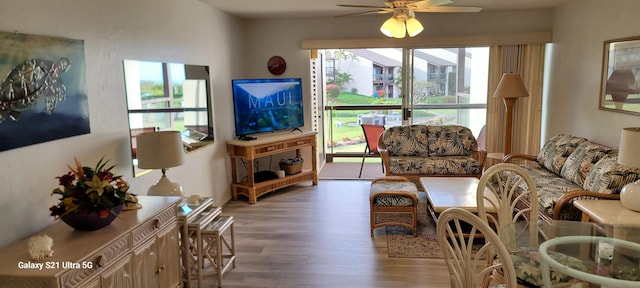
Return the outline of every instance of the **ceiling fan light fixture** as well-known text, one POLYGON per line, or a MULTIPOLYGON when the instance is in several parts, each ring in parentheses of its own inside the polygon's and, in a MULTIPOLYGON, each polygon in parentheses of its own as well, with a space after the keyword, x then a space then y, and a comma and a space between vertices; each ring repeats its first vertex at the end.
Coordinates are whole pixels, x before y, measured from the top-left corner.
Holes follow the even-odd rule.
POLYGON ((395 31, 397 25, 396 21, 394 17, 392 17, 390 18, 384 22, 380 28, 380 30, 384 35, 388 37, 392 37, 392 31, 395 31))
POLYGON ((385 21, 381 27, 380 26, 380 30, 386 37, 400 38, 404 38, 406 35, 406 26, 403 17, 398 17, 394 16, 385 21))
POLYGON ((415 12, 444 13, 457 13, 478 12, 483 9, 479 7, 455 6, 446 5, 454 2, 451 0, 384 0, 384 7, 367 5, 352 5, 338 4, 338 6, 356 8, 373 8, 377 10, 341 15, 342 16, 347 16, 373 14, 384 14, 393 12, 394 16, 385 21, 379 29, 386 37, 403 38, 408 34, 410 37, 414 37, 421 33, 424 29, 423 25, 415 17, 415 12))
POLYGON ((410 37, 413 37, 417 35, 423 31, 424 29, 423 25, 416 19, 414 18, 408 18, 406 21, 406 26, 407 32, 410 37))

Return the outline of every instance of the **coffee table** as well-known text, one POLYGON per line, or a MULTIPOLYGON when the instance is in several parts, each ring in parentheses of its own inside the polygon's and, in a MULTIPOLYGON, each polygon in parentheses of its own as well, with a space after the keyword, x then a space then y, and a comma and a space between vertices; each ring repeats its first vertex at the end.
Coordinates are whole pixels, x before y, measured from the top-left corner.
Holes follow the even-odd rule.
MULTIPOLYGON (((420 182, 425 190, 428 202, 427 209, 437 223, 437 216, 448 208, 457 207, 465 209, 473 213, 477 213, 477 200, 476 196, 479 179, 472 177, 421 177, 420 182)), ((485 205, 487 213, 496 213, 495 209, 485 198, 485 205)), ((496 200, 492 193, 486 193, 492 201, 496 200)))

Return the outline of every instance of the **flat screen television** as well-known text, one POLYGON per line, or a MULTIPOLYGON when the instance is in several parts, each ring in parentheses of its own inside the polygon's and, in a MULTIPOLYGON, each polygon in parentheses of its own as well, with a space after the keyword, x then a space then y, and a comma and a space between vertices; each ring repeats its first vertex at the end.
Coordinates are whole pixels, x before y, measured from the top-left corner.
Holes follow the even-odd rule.
POLYGON ((236 136, 241 137, 252 134, 289 129, 293 129, 304 126, 302 83, 301 78, 276 78, 272 79, 240 79, 232 80, 232 84, 235 116, 235 128, 236 136))

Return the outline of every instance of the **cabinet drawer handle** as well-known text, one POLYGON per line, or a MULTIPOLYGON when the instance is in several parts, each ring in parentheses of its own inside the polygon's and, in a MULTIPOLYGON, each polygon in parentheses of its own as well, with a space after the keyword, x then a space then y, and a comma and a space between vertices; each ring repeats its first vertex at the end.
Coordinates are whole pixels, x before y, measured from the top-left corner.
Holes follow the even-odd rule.
POLYGON ((160 226, 160 220, 158 219, 154 219, 153 225, 154 229, 158 229, 160 226))
POLYGON ((165 265, 160 266, 157 270, 156 273, 160 273, 165 269, 165 265))
POLYGON ((99 255, 95 260, 95 266, 98 267, 104 267, 107 261, 105 259, 102 255, 99 255))
POLYGON ((269 146, 268 148, 267 146, 267 151, 271 151, 275 150, 275 147, 273 146, 269 146))
POLYGON ((305 141, 299 141, 295 143, 298 145, 300 145, 305 144, 305 141))

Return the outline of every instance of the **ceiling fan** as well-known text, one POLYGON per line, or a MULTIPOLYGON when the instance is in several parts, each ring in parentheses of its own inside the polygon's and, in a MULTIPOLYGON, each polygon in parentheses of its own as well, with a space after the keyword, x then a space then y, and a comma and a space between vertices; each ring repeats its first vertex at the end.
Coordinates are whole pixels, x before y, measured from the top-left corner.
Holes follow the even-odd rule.
POLYGON ((383 34, 389 37, 399 38, 403 38, 408 34, 411 38, 417 35, 425 29, 420 22, 415 18, 415 12, 440 13, 451 13, 474 12, 478 12, 483 8, 477 7, 451 6, 443 6, 454 2, 451 0, 403 0, 386 0, 383 6, 355 5, 343 4, 337 4, 341 7, 354 8, 374 8, 375 10, 340 15, 339 17, 372 14, 380 14, 393 13, 393 16, 383 23, 380 30, 383 34))

